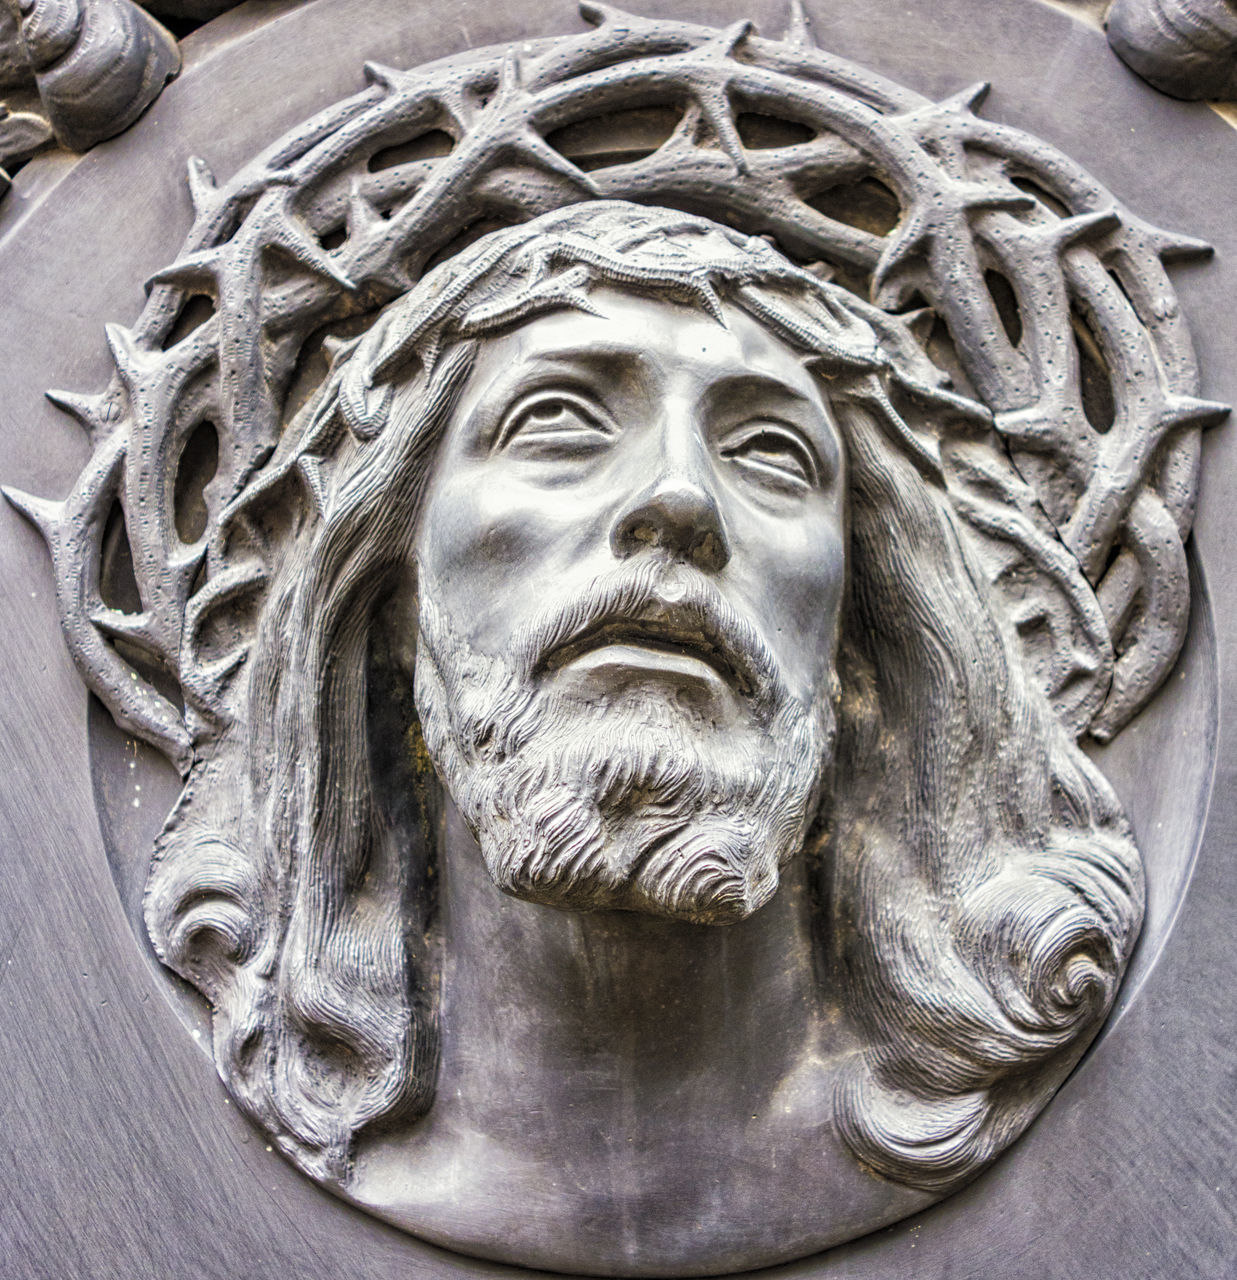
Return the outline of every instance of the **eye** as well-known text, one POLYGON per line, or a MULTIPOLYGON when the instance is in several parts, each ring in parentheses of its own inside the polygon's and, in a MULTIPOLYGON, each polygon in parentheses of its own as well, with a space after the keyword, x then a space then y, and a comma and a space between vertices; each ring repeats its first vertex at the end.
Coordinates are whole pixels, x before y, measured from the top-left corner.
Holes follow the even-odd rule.
POLYGON ((759 421, 746 423, 730 435, 720 447, 721 456, 739 466, 747 478, 770 487, 789 492, 801 493, 818 485, 820 472, 813 451, 792 427, 776 422, 759 421))
POLYGON ((605 421, 602 411, 577 394, 555 391, 539 393, 519 400, 504 417, 498 436, 497 447, 529 453, 538 457, 569 457, 593 450, 608 441, 613 433, 605 421))

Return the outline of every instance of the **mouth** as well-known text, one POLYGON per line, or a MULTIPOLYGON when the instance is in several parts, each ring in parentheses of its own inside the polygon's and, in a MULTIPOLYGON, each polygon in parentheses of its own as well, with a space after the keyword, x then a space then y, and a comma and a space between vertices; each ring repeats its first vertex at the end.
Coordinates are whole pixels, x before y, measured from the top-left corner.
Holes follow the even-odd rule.
POLYGON ((544 670, 555 671, 585 656, 604 649, 623 649, 667 655, 674 659, 688 659, 706 665, 729 686, 745 694, 750 692, 750 682, 718 644, 697 626, 677 621, 671 617, 613 620, 597 624, 549 653, 543 663, 544 670))

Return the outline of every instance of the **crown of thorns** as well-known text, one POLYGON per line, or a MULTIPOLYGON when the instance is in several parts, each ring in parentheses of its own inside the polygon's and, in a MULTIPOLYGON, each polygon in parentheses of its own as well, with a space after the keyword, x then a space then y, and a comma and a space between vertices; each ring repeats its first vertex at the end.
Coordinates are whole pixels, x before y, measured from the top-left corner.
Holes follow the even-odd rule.
MULTIPOLYGON (((853 292, 881 338, 909 331, 986 408, 993 424, 941 442, 940 466, 959 513, 1060 718, 1075 735, 1112 736, 1151 697, 1179 653, 1189 612, 1184 544, 1193 518, 1201 430, 1226 408, 1197 398, 1197 370, 1183 319, 1162 262, 1207 251, 1205 245, 1155 230, 1056 150, 1022 132, 976 116, 985 85, 936 103, 812 46, 796 0, 786 39, 759 39, 749 22, 722 29, 638 18, 595 4, 580 5, 593 30, 406 71, 368 64, 368 87, 286 135, 222 186, 200 159, 188 169, 195 219, 177 261, 152 278, 147 305, 133 328, 106 330, 117 374, 97 397, 51 392, 52 400, 84 424, 96 451, 70 495, 59 503, 9 491, 9 498, 41 529, 53 555, 59 612, 70 650, 89 684, 122 726, 165 752, 184 773, 233 718, 237 672, 242 669, 253 629, 247 625, 279 550, 247 500, 269 476, 269 461, 285 433, 289 390, 306 352, 331 327, 354 323, 412 287, 468 238, 586 200, 624 200, 693 211, 745 234, 767 236, 806 270, 853 292), (203 528, 185 539, 178 521, 178 481, 189 442, 209 423, 219 443, 203 528), (138 604, 131 611, 104 600, 103 545, 120 530, 132 562, 138 604), (183 708, 157 688, 156 668, 171 676, 183 695, 183 708), (903 313, 882 331, 879 314, 903 313)), ((313 499, 321 497, 313 449, 301 448, 295 473, 313 499)))
MULTIPOLYGON (((884 374, 902 390, 950 418, 969 418, 990 427, 991 415, 979 404, 945 390, 946 376, 925 357, 907 325, 794 264, 762 238, 746 235, 696 216, 605 199, 575 204, 490 236, 441 265, 381 317, 362 338, 336 348, 334 370, 322 389, 313 421, 245 491, 245 501, 278 484, 293 466, 301 471, 324 510, 321 464, 333 450, 336 424, 343 424, 359 439, 370 439, 386 424, 396 382, 414 362, 422 379, 429 382, 443 348, 561 308, 601 314, 589 291, 599 285, 665 294, 700 308, 724 325, 723 297, 739 303, 803 352, 806 362, 836 381, 842 376, 884 374)), ((865 397, 878 399, 885 419, 923 471, 943 480, 935 440, 916 433, 900 416, 877 377, 864 385, 865 397)))

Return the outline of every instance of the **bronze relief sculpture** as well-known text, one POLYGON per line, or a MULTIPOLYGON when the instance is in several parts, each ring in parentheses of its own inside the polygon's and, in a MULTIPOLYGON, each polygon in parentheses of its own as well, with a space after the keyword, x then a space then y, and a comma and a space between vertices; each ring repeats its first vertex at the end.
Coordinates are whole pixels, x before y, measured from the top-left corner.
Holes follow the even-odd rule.
POLYGON ((805 1255, 904 1216, 971 1179, 1030 1123, 1081 1055, 1109 1011, 1143 917, 1143 868, 1122 808, 1078 740, 1112 738, 1153 695, 1182 646, 1200 430, 1226 411, 1199 398, 1191 346, 1160 259, 1200 248, 1149 227, 1050 146, 977 115, 978 89, 935 104, 812 47, 798 23, 784 42, 584 7, 595 30, 409 72, 371 67, 369 88, 297 129, 221 187, 199 163, 190 169, 197 221, 133 330, 109 332, 118 376, 103 396, 56 395, 90 430, 96 454, 64 504, 12 496, 48 536, 65 633, 85 677, 122 725, 166 751, 186 780, 150 865, 145 918, 158 955, 210 1001, 216 1065, 231 1095, 297 1165, 349 1198, 416 1234, 491 1258, 604 1274, 715 1274, 805 1255), (182 476, 204 431, 218 450, 198 521, 187 520, 182 476), (137 599, 123 609, 109 580, 129 551, 137 599))

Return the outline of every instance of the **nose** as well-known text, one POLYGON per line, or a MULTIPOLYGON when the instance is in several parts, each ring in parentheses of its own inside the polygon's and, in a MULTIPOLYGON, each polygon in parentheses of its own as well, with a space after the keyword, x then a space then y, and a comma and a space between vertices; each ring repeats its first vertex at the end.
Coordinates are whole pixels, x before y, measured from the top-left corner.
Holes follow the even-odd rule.
POLYGON ((693 424, 686 432, 666 432, 652 478, 620 509, 611 531, 611 549, 617 558, 624 559, 650 547, 658 548, 675 559, 691 563, 703 571, 718 572, 729 562, 731 551, 704 447, 693 424))

